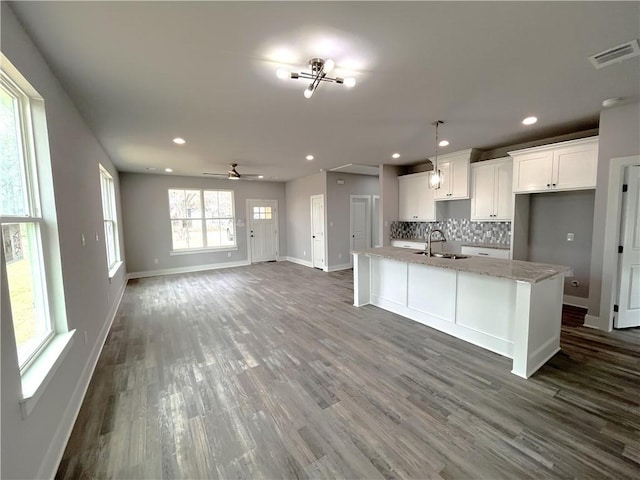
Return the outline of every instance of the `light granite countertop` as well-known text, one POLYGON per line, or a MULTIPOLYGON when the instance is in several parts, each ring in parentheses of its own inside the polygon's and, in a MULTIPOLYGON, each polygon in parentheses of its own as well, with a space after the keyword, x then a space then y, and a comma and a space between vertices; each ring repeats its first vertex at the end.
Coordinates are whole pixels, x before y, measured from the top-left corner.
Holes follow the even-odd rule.
POLYGON ((531 283, 536 283, 556 275, 572 276, 572 268, 567 266, 555 265, 521 261, 472 256, 460 259, 449 259, 425 256, 416 254, 419 250, 395 247, 380 247, 353 251, 353 253, 379 257, 398 261, 473 273, 495 277, 504 278, 531 283))

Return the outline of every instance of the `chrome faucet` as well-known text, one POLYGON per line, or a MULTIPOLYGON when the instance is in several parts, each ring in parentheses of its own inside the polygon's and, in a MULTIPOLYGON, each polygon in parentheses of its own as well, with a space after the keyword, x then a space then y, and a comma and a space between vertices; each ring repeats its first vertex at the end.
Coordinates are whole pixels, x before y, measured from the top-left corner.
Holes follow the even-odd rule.
POLYGON ((439 240, 435 240, 435 242, 445 242, 447 241, 445 236, 442 230, 437 228, 431 230, 428 236, 426 247, 427 256, 430 257, 432 256, 432 248, 431 246, 433 241, 432 238, 433 234, 436 232, 440 233, 441 239, 439 240))

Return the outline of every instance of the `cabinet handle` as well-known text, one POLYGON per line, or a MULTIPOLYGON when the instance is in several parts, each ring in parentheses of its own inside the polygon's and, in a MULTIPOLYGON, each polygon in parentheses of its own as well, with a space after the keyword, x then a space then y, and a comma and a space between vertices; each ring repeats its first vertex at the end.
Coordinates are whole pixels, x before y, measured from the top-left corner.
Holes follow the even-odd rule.
POLYGON ((556 183, 553 183, 552 186, 555 187, 556 187, 556 183))
POLYGON ((551 187, 551 184, 548 183, 547 186, 548 188, 551 187))
POLYGON ((478 255, 485 256, 489 256, 489 254, 487 253, 478 252, 478 255))

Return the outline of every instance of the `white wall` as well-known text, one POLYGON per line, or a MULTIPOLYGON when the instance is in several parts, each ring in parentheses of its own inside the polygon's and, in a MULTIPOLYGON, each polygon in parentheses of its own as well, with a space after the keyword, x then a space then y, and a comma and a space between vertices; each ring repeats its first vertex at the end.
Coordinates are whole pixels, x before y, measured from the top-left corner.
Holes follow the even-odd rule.
MULTIPOLYGON (((326 236, 328 243, 328 268, 343 266, 350 263, 350 195, 378 195, 379 189, 379 180, 377 176, 362 175, 333 172, 327 172, 327 219, 328 231, 326 236), (344 180, 344 184, 337 184, 338 179, 344 180)), ((369 207, 372 208, 372 202, 369 207)))
POLYGON ((325 194, 325 214, 326 212, 326 171, 286 182, 286 197, 287 213, 286 222, 287 244, 287 253, 288 257, 305 262, 311 262, 311 216, 310 195, 325 194))
POLYGON ((70 350, 34 409, 26 419, 21 418, 19 404, 21 385, 7 292, 6 271, 2 267, 1 296, 2 335, 1 340, 1 403, 2 425, 1 478, 37 478, 53 476, 79 408, 95 362, 124 286, 124 265, 110 283, 108 279, 104 239, 98 162, 113 174, 118 197, 118 175, 111 162, 34 45, 24 31, 6 2, 1 2, 1 50, 45 100, 47 117, 56 211, 60 238, 60 251, 68 325, 78 332, 70 350), (99 242, 88 241, 84 248, 81 244, 81 234, 91 240, 98 234, 99 242), (88 341, 86 345, 83 338, 85 331, 88 341))
MULTIPOLYGON (((611 285, 612 279, 603 278, 603 264, 606 215, 609 199, 608 184, 611 159, 640 154, 640 103, 636 102, 601 111, 600 118, 598 172, 594 211, 590 279, 589 302, 588 313, 585 324, 607 330, 612 312, 601 311, 601 305, 609 305, 612 296, 611 285)), ((613 192, 614 195, 622 193, 613 192)))
POLYGON ((120 173, 121 183, 125 246, 128 256, 128 271, 133 274, 146 274, 170 270, 177 271, 207 265, 248 263, 246 199, 278 200, 279 257, 285 256, 286 246, 285 224, 286 220, 285 189, 284 183, 253 181, 230 181, 226 179, 131 173, 120 173), (181 255, 170 255, 172 248, 171 231, 169 219, 168 188, 226 189, 234 191, 236 226, 237 250, 229 252, 211 252, 181 255))

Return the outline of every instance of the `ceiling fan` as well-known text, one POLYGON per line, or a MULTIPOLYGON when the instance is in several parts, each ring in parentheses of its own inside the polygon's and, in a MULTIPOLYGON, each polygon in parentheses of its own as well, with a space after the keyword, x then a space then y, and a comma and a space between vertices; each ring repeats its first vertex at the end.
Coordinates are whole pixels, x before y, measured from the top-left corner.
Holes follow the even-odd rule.
POLYGON ((203 176, 204 175, 222 178, 226 178, 230 180, 253 180, 260 179, 264 178, 263 175, 257 174, 240 174, 236 168, 238 164, 233 162, 230 166, 230 170, 228 170, 226 174, 222 174, 206 172, 203 172, 203 176))

